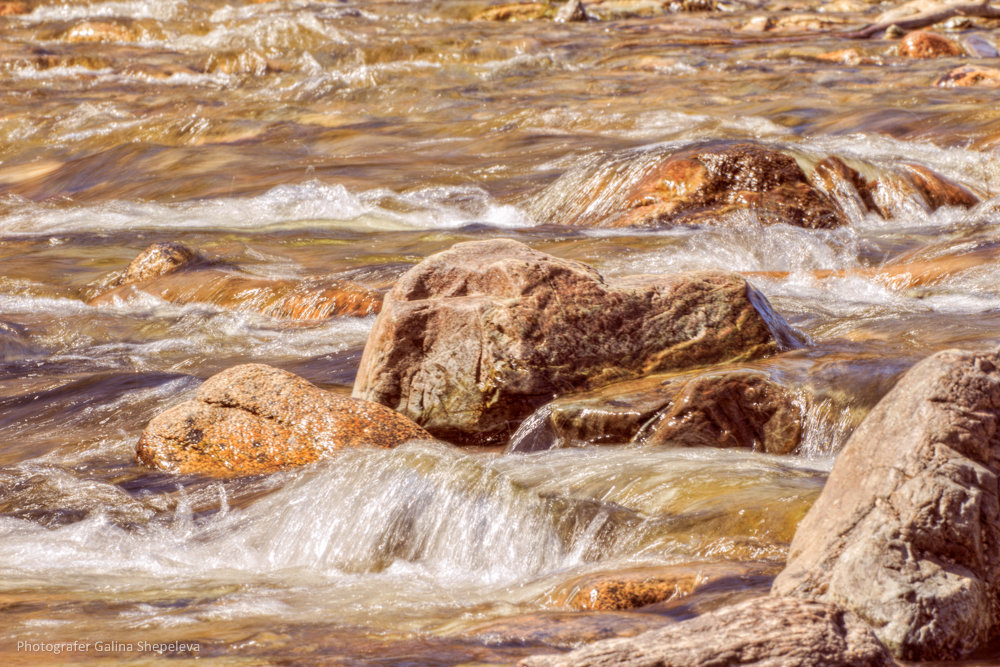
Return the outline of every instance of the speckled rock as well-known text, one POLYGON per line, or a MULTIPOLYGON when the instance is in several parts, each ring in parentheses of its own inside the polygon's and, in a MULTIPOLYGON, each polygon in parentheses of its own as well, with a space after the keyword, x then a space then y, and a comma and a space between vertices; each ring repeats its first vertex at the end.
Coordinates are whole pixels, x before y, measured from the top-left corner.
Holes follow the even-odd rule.
POLYGON ((908 660, 946 660, 964 656, 1000 631, 1000 499, 998 495, 1000 456, 1000 353, 950 351, 939 352, 914 366, 876 406, 844 446, 823 491, 798 528, 790 550, 787 566, 774 583, 774 593, 823 600, 851 610, 869 624, 897 657, 908 660))
POLYGON ((146 248, 130 262, 120 284, 134 284, 141 283, 196 264, 202 261, 198 253, 179 243, 165 242, 157 242, 146 248))
POLYGON ((761 221, 767 224, 783 223, 808 228, 831 228, 846 224, 847 219, 836 203, 812 185, 793 157, 781 152, 755 144, 717 142, 684 150, 673 154, 655 166, 633 188, 626 200, 626 210, 618 217, 613 216, 605 222, 605 226, 655 226, 667 224, 710 222, 721 215, 739 209, 754 210, 761 221))
POLYGON ((967 65, 951 70, 936 81, 934 85, 946 87, 969 87, 1000 88, 1000 69, 989 67, 967 65))
POLYGON ((506 440, 521 419, 556 396, 656 372, 759 357, 779 348, 775 335, 783 336, 790 330, 762 296, 737 275, 721 272, 629 277, 609 282, 591 267, 535 251, 517 241, 499 240, 461 243, 428 258, 402 276, 387 298, 365 347, 353 395, 397 409, 443 439, 469 444, 506 440))
POLYGON ((770 380, 766 374, 754 371, 732 370, 704 374, 658 375, 611 384, 594 390, 560 398, 539 408, 531 419, 526 421, 511 440, 510 451, 537 451, 556 447, 636 442, 649 445, 734 447, 784 454, 795 449, 801 438, 801 412, 793 392, 770 380))
POLYGON ((904 57, 925 59, 923 58, 950 57, 959 56, 963 54, 962 48, 956 43, 940 34, 925 30, 918 30, 906 34, 897 45, 897 54, 904 57))
POLYGON ((30 13, 31 9, 27 3, 19 0, 11 0, 0 2, 0 16, 22 15, 30 13))
POLYGON ((723 608, 665 628, 650 631, 631 638, 603 640, 563 655, 543 655, 533 656, 518 663, 522 667, 703 667, 707 665, 750 665, 779 667, 880 667, 894 665, 892 659, 867 626, 853 615, 826 604, 790 598, 763 597, 723 608))
POLYGON ((756 577, 776 574, 779 566, 763 563, 745 563, 728 561, 719 562, 687 563, 657 567, 646 567, 610 572, 599 572, 581 576, 562 585, 550 595, 550 603, 579 610, 599 610, 608 611, 633 609, 690 595, 703 586, 727 581, 738 587, 747 577, 756 577))
POLYGON ((405 417, 380 405, 327 392, 289 372, 259 364, 247 364, 228 369, 210 378, 199 388, 196 398, 169 409, 157 416, 147 425, 137 445, 137 458, 143 465, 173 472, 202 474, 223 477, 267 473, 309 463, 337 449, 352 447, 392 447, 414 438, 429 438, 428 433, 405 417))
POLYGON ((183 304, 204 303, 230 310, 257 313, 280 320, 310 322, 341 315, 362 316, 376 313, 381 309, 382 296, 379 292, 346 280, 268 278, 244 274, 236 268, 209 261, 196 252, 180 244, 162 242, 151 245, 132 261, 118 285, 92 299, 91 305, 103 305, 135 299, 142 294, 148 294, 172 303, 183 304))

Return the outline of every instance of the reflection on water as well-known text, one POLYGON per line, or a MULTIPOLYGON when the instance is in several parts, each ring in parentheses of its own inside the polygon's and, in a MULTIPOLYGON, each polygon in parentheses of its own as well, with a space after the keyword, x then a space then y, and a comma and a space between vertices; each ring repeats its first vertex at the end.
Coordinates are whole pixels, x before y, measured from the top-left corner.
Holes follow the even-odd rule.
MULTIPOLYGON (((230 662, 327 660, 339 664, 494 664, 612 634, 630 634, 766 590, 769 568, 779 567, 796 524, 820 490, 833 456, 859 421, 910 365, 936 349, 999 345, 1000 108, 991 90, 933 87, 954 61, 898 59, 885 38, 855 44, 828 35, 781 43, 743 28, 776 3, 725 3, 728 11, 576 23, 472 21, 485 2, 134 0, 105 2, 29 0, 21 12, 0 17, 0 575, 1 662, 23 660, 17 641, 198 642, 198 657, 230 662), (440 443, 414 443, 393 451, 345 452, 308 470, 222 482, 143 471, 133 461, 135 441, 151 416, 190 397, 204 377, 247 360, 279 365, 334 391, 349 392, 373 318, 342 316, 301 323, 231 307, 231 294, 183 304, 145 293, 88 304, 113 285, 136 253, 156 241, 182 242, 239 275, 291 285, 344 280, 383 293, 408 267, 458 241, 513 237, 541 250, 591 264, 609 276, 712 268, 743 272, 812 343, 750 365, 797 389, 804 403, 805 429, 798 457, 777 457, 729 451, 632 449, 621 444, 521 454, 462 451, 440 443), (765 224, 752 212, 736 210, 711 224, 649 229, 610 229, 568 224, 609 215, 657 160, 686 147, 716 140, 752 141, 785 151, 844 212, 850 224, 826 231, 765 224), (723 562, 764 567, 648 612, 567 612, 552 593, 578 577, 631 568, 723 562), (931 170, 981 199, 972 207, 942 206, 912 184, 910 164, 931 170), (816 164, 835 155, 873 184, 871 210, 853 185, 813 175, 816 164), (850 46, 865 51, 854 64, 817 57, 850 46)), ((74 659, 135 658, 135 649, 74 652, 74 659)), ((974 26, 958 36, 998 44, 997 32, 974 26)), ((871 21, 868 14, 825 13, 833 23, 871 21)))

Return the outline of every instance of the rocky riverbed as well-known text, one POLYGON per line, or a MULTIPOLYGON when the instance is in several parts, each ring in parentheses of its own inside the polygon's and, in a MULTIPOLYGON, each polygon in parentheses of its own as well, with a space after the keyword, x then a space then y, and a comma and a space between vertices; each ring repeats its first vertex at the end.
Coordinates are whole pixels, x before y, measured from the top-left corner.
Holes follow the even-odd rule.
POLYGON ((1000 4, 986 2, 753 0, 553 2, 417 1, 0 0, 0 615, 2 664, 187 660, 232 664, 455 665, 705 664, 778 660, 780 664, 994 663, 1000 659, 998 443, 1000 192, 1000 4))

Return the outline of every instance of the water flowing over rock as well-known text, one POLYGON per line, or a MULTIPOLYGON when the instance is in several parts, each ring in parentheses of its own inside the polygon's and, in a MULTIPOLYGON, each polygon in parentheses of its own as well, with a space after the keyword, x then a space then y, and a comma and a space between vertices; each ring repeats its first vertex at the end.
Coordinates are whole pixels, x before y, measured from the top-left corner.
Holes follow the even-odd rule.
POLYGON ((873 627, 877 635, 898 657, 910 660, 948 659, 966 655, 1000 630, 1000 508, 997 479, 1000 472, 1000 354, 951 351, 938 352, 910 370, 868 416, 843 448, 822 494, 801 523, 792 544, 787 567, 774 582, 774 593, 822 600, 848 608, 873 627))
POLYGON ((656 376, 616 383, 580 394, 560 398, 540 408, 532 418, 526 421, 511 440, 509 451, 535 451, 552 447, 605 443, 617 444, 634 442, 645 445, 735 447, 780 454, 792 452, 801 440, 802 417, 793 392, 772 381, 763 372, 730 370, 689 376, 656 376))
POLYGON ((563 655, 534 656, 519 663, 519 667, 699 667, 706 665, 779 665, 786 667, 814 667, 819 664, 834 667, 880 667, 894 664, 887 652, 865 624, 852 614, 826 604, 789 598, 759 598, 727 607, 669 627, 644 633, 632 638, 605 640, 563 655))
POLYGON ((231 368, 210 378, 199 388, 196 398, 169 409, 155 417, 146 427, 137 445, 137 459, 145 465, 173 472, 203 474, 222 477, 267 473, 312 462, 334 450, 351 447, 392 447, 413 438, 430 438, 426 432, 407 418, 380 405, 328 392, 289 372, 259 364, 247 364, 231 368))
POLYGON ((1000 69, 991 67, 967 65, 951 70, 936 81, 934 85, 946 87, 967 87, 1000 88, 1000 69))
POLYGON ((735 273, 711 272, 656 276, 635 276, 609 281, 589 266, 536 251, 518 242, 504 239, 456 244, 450 250, 431 256, 405 274, 388 295, 364 351, 354 391, 356 397, 381 403, 408 415, 438 437, 467 444, 505 440, 520 421, 540 405, 565 392, 590 388, 655 372, 758 357, 777 350, 776 334, 784 336, 790 331, 764 298, 735 273))
POLYGON ((152 245, 137 256, 129 265, 123 278, 117 286, 91 300, 91 305, 105 305, 134 298, 140 293, 150 294, 169 302, 180 304, 205 303, 232 310, 257 313, 280 320, 307 321, 323 320, 337 315, 363 316, 379 312, 382 296, 376 291, 350 281, 273 278, 248 275, 231 266, 209 260, 181 244, 161 242, 152 245))
POLYGON ((839 206, 812 185, 793 157, 779 151, 750 143, 722 143, 690 148, 672 155, 654 167, 633 189, 627 199, 627 211, 607 222, 607 226, 651 226, 667 224, 707 222, 733 210, 748 209, 755 211, 762 222, 769 224, 784 223, 802 227, 825 229, 844 225, 848 221, 839 206))

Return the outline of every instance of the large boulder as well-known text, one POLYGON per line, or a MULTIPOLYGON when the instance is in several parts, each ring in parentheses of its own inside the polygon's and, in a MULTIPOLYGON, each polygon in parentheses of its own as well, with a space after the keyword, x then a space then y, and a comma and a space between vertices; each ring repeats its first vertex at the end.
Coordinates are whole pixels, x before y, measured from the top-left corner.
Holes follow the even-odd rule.
POLYGON ((852 611, 869 624, 897 657, 910 660, 952 659, 966 654, 1000 631, 1000 503, 997 498, 1000 451, 1000 354, 951 351, 937 353, 908 371, 871 412, 842 449, 823 492, 801 523, 791 546, 787 566, 774 583, 774 593, 829 601, 852 611))
POLYGON ((920 59, 942 57, 953 57, 963 55, 963 50, 958 44, 944 36, 928 30, 918 30, 909 33, 903 37, 897 47, 897 52, 900 56, 920 59))
POLYGON ((813 186, 794 158, 786 153, 756 144, 718 142, 678 151, 657 164, 633 187, 626 200, 624 214, 607 219, 607 226, 654 226, 666 224, 710 222, 722 215, 740 209, 753 210, 764 224, 784 223, 807 228, 834 228, 848 223, 847 218, 837 203, 813 186))
POLYGON ((209 304, 229 310, 257 313, 280 320, 303 322, 317 321, 340 315, 361 316, 378 313, 383 296, 374 290, 347 280, 270 278, 246 274, 231 266, 210 260, 181 244, 161 242, 152 244, 132 260, 118 285, 90 300, 91 305, 105 305, 136 298, 140 294, 148 294, 175 304, 209 304))
POLYGON ((792 341, 789 328, 758 292, 735 273, 703 272, 606 280, 590 266, 541 253, 513 240, 458 243, 449 250, 429 257, 402 276, 388 296, 366 344, 353 396, 384 404, 410 417, 439 437, 468 445, 506 440, 521 419, 559 394, 587 389, 656 372, 759 357, 779 349, 775 335, 792 341))
POLYGON ((853 615, 827 604, 790 598, 763 597, 726 607, 668 627, 643 633, 635 637, 600 641, 563 655, 547 655, 533 656, 520 662, 519 667, 700 667, 707 665, 748 665, 792 667, 848 667, 880 667, 894 664, 888 653, 865 624, 853 615))
POLYGON ((428 433, 405 417, 380 405, 328 392, 289 372, 259 364, 247 364, 228 369, 210 378, 201 385, 195 398, 165 411, 150 421, 137 444, 137 458, 143 465, 173 472, 202 474, 223 477, 267 473, 312 462, 334 450, 352 447, 392 447, 411 439, 430 437, 428 433))

